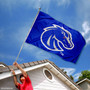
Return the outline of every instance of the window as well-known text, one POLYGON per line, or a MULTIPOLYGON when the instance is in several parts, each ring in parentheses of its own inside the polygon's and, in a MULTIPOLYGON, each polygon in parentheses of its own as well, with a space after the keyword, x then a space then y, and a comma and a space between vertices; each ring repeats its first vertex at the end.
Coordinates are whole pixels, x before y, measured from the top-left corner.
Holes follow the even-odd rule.
POLYGON ((54 80, 53 79, 53 75, 52 74, 48 69, 44 68, 43 71, 45 77, 50 81, 54 80))

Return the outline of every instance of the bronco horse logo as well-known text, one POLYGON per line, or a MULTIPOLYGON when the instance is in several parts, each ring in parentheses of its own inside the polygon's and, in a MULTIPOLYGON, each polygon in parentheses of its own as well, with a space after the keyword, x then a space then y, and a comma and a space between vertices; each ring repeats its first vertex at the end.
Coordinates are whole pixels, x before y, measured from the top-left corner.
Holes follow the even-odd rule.
POLYGON ((74 45, 72 41, 72 37, 71 33, 62 27, 58 25, 54 24, 53 25, 53 26, 48 27, 44 28, 44 31, 41 35, 41 42, 45 47, 46 48, 49 50, 54 51, 64 51, 63 48, 69 50, 73 49, 74 47, 74 45))

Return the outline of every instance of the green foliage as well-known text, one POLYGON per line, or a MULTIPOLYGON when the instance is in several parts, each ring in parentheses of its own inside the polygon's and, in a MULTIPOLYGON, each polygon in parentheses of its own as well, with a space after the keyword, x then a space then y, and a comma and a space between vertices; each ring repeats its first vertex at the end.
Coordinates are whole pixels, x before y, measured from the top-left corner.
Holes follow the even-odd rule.
POLYGON ((86 70, 84 71, 82 71, 80 76, 79 76, 78 80, 81 80, 86 78, 90 80, 90 71, 86 70))
POLYGON ((73 76, 71 74, 70 76, 71 80, 74 80, 73 76))

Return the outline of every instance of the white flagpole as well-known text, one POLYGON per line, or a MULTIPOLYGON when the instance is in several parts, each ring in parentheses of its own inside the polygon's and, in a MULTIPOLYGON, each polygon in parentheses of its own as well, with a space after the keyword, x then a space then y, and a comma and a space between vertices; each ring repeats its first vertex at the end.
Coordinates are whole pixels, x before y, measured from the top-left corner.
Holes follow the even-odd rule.
POLYGON ((29 31, 24 41, 21 46, 20 50, 15 61, 16 63, 18 59, 22 49, 27 38, 35 22, 37 18, 41 8, 39 8, 39 9, 36 16, 30 29, 29 30, 29 31))

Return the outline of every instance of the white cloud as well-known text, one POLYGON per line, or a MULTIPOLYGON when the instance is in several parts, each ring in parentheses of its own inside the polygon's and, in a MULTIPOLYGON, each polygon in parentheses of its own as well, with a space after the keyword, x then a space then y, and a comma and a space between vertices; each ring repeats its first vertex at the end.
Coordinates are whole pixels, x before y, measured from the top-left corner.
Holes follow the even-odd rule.
MULTIPOLYGON (((12 60, 16 60, 16 56, 6 55, 8 54, 1 54, 0 52, 0 58, 3 59, 12 60)), ((24 60, 22 58, 18 58, 18 60, 24 60)))
POLYGON ((79 77, 81 75, 81 73, 75 73, 76 70, 75 68, 63 68, 61 67, 61 69, 64 69, 64 71, 66 71, 68 76, 72 75, 74 78, 75 81, 77 81, 79 77), (75 74, 74 73, 75 73, 75 74))
POLYGON ((81 32, 85 39, 86 39, 86 43, 89 44, 90 44, 90 25, 88 21, 84 21, 82 25, 83 31, 84 32, 81 32))
POLYGON ((40 7, 45 9, 48 10, 50 3, 54 2, 55 4, 59 6, 62 5, 69 5, 70 1, 71 0, 0 0, 0 5, 7 9, 7 7, 10 11, 12 8, 13 7, 17 7, 21 5, 24 5, 29 8, 33 8, 38 9, 40 7))
POLYGON ((50 54, 46 55, 48 54, 44 54, 49 52, 47 52, 42 50, 38 50, 35 54, 36 56, 34 57, 40 60, 41 58, 41 60, 46 59, 50 59, 51 57, 51 55, 50 54), (44 52, 44 53, 43 53, 43 52, 44 52))
POLYGON ((35 53, 34 51, 36 50, 36 46, 26 43, 25 42, 23 49, 30 53, 32 53, 32 51, 35 53))
POLYGON ((58 6, 63 5, 67 5, 67 7, 70 3, 70 0, 54 0, 57 1, 58 6))
POLYGON ((89 36, 86 40, 87 44, 90 44, 90 38, 89 36))
POLYGON ((60 68, 65 70, 64 71, 68 72, 67 73, 67 75, 71 76, 69 75, 71 75, 76 71, 75 68, 60 68))
POLYGON ((82 27, 84 31, 83 33, 82 31, 82 35, 85 36, 89 33, 90 33, 90 26, 88 22, 86 20, 82 25, 82 27))
POLYGON ((82 73, 75 73, 77 74, 73 75, 74 79, 77 80, 78 80, 78 79, 81 74, 82 73))
MULTIPOLYGON (((30 26, 25 26, 21 27, 14 33, 13 34, 14 37, 17 41, 22 42, 24 41, 29 31, 30 26)), ((28 24, 27 23, 27 25, 28 25, 28 24)))
POLYGON ((11 10, 13 6, 14 8, 19 6, 21 5, 24 5, 29 8, 36 8, 36 9, 42 6, 45 8, 47 8, 51 0, 0 0, 0 5, 4 7, 5 8, 7 8, 11 10))
POLYGON ((86 0, 79 0, 79 2, 75 0, 74 1, 76 8, 75 7, 78 20, 77 23, 82 23, 82 27, 83 31, 81 32, 85 39, 87 44, 90 44, 90 0, 84 1, 86 0), (83 23, 81 22, 84 21, 83 23))

